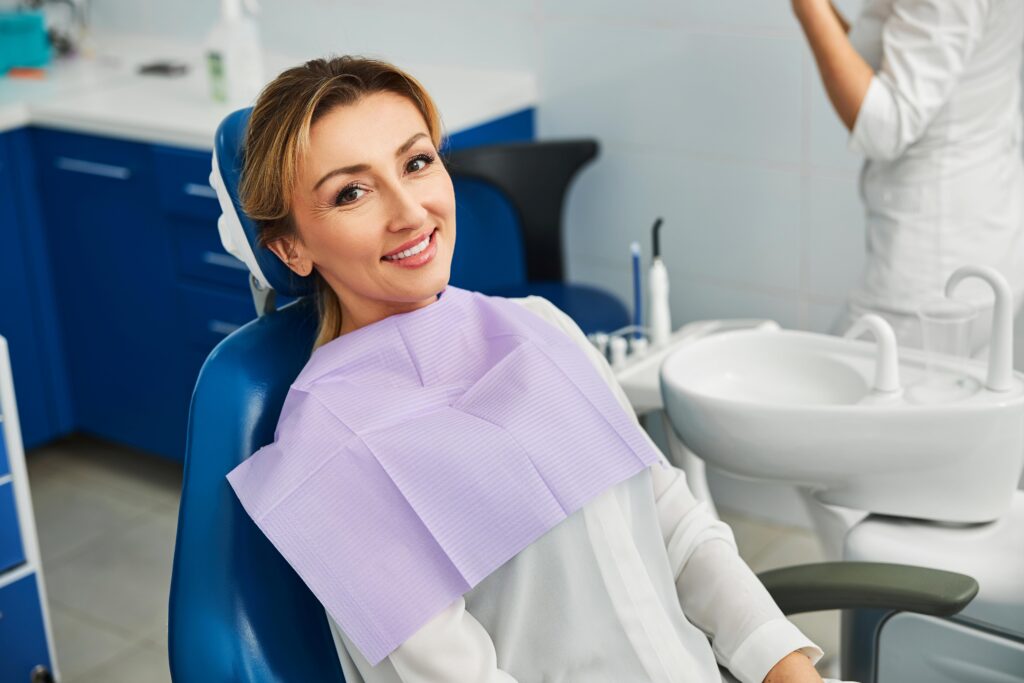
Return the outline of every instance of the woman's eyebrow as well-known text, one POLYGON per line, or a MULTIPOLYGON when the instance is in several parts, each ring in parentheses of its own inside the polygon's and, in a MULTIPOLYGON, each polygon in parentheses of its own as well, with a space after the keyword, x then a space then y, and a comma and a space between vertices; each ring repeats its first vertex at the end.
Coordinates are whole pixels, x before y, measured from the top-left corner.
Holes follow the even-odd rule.
POLYGON ((326 174, 314 185, 313 190, 314 192, 327 180, 335 176, 364 172, 369 170, 369 164, 361 163, 332 170, 326 174))
MULTIPOLYGON (((324 175, 313 187, 314 192, 327 180, 337 175, 343 175, 364 172, 370 169, 368 164, 362 163, 339 168, 331 171, 324 175)), ((405 153, 421 138, 428 137, 426 133, 421 132, 415 134, 399 147, 396 153, 396 157, 405 153)))
POLYGON ((396 152, 396 157, 405 154, 413 145, 418 139, 427 137, 427 133, 420 132, 415 134, 410 138, 401 146, 400 146, 396 152))

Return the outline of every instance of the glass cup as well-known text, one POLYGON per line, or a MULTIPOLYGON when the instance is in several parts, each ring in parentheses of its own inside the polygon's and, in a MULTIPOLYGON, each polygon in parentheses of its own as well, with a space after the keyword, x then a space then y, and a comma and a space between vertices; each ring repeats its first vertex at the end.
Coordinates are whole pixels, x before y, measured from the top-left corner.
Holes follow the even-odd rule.
POLYGON ((978 315, 975 307, 968 303, 952 299, 940 299, 923 304, 918 311, 921 327, 926 366, 925 378, 915 387, 914 396, 926 402, 948 402, 962 398, 977 391, 979 383, 968 375, 967 367, 971 349, 972 323, 978 315))

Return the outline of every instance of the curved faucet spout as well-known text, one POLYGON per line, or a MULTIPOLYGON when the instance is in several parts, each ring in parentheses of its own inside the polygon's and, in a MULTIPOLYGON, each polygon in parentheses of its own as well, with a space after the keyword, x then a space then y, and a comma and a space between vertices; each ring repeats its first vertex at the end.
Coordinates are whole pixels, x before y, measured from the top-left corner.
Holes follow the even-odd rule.
POLYGON ((952 298, 953 292, 964 279, 976 277, 985 281, 991 286, 995 294, 990 341, 989 363, 986 386, 990 391, 1008 391, 1012 385, 1013 309, 1013 298, 1010 286, 1004 277, 994 268, 987 266, 968 265, 959 268, 951 275, 946 284, 945 293, 947 297, 952 298))
POLYGON ((869 330, 875 338, 878 350, 877 354, 874 385, 873 391, 888 394, 899 393, 902 389, 899 378, 898 359, 898 349, 896 336, 892 328, 886 320, 877 314, 865 314, 858 319, 845 334, 845 338, 854 339, 869 330))

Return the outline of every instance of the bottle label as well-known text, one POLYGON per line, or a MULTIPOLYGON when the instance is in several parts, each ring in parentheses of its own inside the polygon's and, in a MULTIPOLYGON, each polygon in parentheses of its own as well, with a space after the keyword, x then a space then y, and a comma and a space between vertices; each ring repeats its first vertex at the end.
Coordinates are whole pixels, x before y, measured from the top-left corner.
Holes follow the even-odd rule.
POLYGON ((217 51, 211 50, 206 53, 209 78, 212 98, 216 101, 222 103, 227 101, 227 92, 225 78, 223 58, 222 54, 217 51))

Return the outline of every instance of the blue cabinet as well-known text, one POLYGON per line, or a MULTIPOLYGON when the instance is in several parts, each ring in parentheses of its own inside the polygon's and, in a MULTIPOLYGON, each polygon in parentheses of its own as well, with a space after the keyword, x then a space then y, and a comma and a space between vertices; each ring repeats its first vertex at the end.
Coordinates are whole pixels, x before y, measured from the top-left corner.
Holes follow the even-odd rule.
POLYGON ((0 573, 17 566, 25 562, 25 557, 20 532, 15 501, 13 484, 10 480, 0 485, 0 573))
POLYGON ((0 442, 3 446, 9 471, 0 474, 0 683, 30 682, 33 671, 39 667, 55 673, 45 600, 40 556, 28 493, 28 480, 25 466, 10 362, 8 341, 0 335, 0 442))
POLYGON ((178 352, 180 337, 174 292, 174 268, 171 242, 161 221, 150 145, 47 130, 35 130, 35 138, 41 193, 70 382, 76 428, 173 458, 182 458, 188 395, 174 389, 180 382, 178 352))
POLYGON ((0 681, 14 683, 30 683, 33 670, 40 666, 53 670, 49 655, 36 575, 30 574, 19 580, 0 588, 0 681))
POLYGON ((25 130, 0 134, 0 334, 9 340, 14 367, 14 379, 20 389, 21 419, 24 443, 30 447, 45 442, 69 428, 70 420, 63 380, 63 369, 50 286, 50 278, 38 214, 31 158, 25 130))
POLYGON ((211 165, 209 153, 41 129, 33 131, 43 197, 61 197, 59 202, 43 202, 73 402, 75 428, 175 459, 183 458, 188 406, 202 358, 231 331, 255 317, 245 267, 222 249, 217 232, 218 202, 208 183, 211 165))

